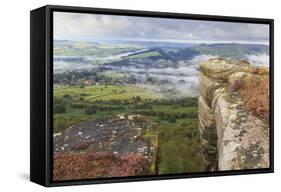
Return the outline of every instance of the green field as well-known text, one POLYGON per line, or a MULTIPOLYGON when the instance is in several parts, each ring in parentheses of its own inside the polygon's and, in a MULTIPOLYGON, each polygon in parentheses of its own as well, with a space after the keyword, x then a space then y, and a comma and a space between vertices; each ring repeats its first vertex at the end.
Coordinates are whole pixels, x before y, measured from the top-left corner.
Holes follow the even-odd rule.
MULTIPOLYGON (((83 88, 78 87, 56 88, 54 89, 54 93, 55 101, 57 101, 57 105, 63 105, 65 109, 65 113, 55 113, 54 118, 54 132, 62 131, 74 124, 87 120, 93 120, 97 118, 111 116, 116 115, 122 113, 126 110, 130 111, 130 106, 127 106, 121 103, 117 104, 113 103, 116 101, 130 101, 137 96, 141 97, 143 99, 153 98, 154 99, 160 99, 161 95, 157 95, 148 90, 132 86, 127 86, 97 85, 95 86, 87 86, 83 88), (111 109, 109 110, 101 110, 94 114, 84 114, 87 107, 94 104, 100 106, 111 109), (97 104, 99 101, 110 102, 108 103, 97 104), (84 105, 79 107, 73 107, 72 108, 73 104, 80 105, 84 105)), ((56 107, 56 102, 54 103, 56 107)))
POLYGON ((134 51, 139 49, 139 47, 130 46, 132 47, 127 46, 109 45, 100 45, 96 47, 86 48, 88 45, 81 42, 80 44, 76 44, 75 46, 66 48, 55 47, 54 50, 54 55, 57 56, 89 56, 102 57, 106 57, 126 52, 134 51))
POLYGON ((85 101, 89 101, 89 102, 102 99, 103 100, 119 99, 118 100, 130 99, 135 96, 139 96, 144 99, 146 98, 157 99, 161 98, 162 96, 156 94, 150 90, 143 88, 132 86, 126 86, 122 85, 118 86, 108 85, 96 85, 94 86, 87 86, 83 88, 75 87, 59 88, 55 88, 54 91, 54 96, 57 97, 61 97, 64 95, 68 95, 73 99, 79 99, 82 97, 85 101))
POLYGON ((115 79, 126 77, 128 76, 128 74, 114 71, 106 71, 101 73, 107 77, 109 77, 115 79))
POLYGON ((147 52, 136 54, 134 54, 130 56, 126 57, 127 58, 133 59, 134 58, 145 58, 146 57, 157 56, 161 54, 157 51, 149 51, 151 52, 147 52))

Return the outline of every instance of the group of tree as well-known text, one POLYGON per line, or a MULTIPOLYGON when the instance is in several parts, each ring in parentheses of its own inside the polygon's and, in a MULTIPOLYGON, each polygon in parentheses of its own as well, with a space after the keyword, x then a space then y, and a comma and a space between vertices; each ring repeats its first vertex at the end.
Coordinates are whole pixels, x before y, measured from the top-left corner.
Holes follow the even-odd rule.
POLYGON ((53 113, 56 114, 60 113, 64 113, 66 112, 65 103, 63 99, 56 97, 54 97, 53 102, 53 113))
POLYGON ((109 111, 120 110, 120 111, 124 110, 124 107, 122 106, 111 106, 95 105, 88 105, 85 110, 85 114, 94 114, 98 111, 109 111))
POLYGON ((197 111, 183 112, 177 112, 179 113, 173 112, 165 112, 161 111, 147 110, 143 110, 135 112, 137 113, 148 116, 158 116, 159 118, 159 120, 170 121, 168 122, 174 123, 178 120, 176 119, 182 119, 184 118, 193 119, 197 118, 198 113, 197 111))

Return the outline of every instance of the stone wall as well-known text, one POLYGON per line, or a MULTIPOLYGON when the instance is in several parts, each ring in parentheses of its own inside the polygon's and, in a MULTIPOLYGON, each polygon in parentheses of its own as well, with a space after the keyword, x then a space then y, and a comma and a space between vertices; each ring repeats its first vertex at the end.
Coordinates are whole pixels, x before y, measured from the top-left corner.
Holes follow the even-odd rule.
POLYGON ((258 75, 252 73, 253 67, 248 63, 244 61, 234 61, 218 58, 216 59, 211 59, 201 64, 200 69, 199 86, 199 127, 201 135, 201 141, 203 148, 203 156, 206 163, 206 170, 231 170, 242 169, 265 168, 269 167, 269 132, 268 123, 254 116, 245 108, 243 99, 238 91, 229 91, 229 85, 237 80, 249 76, 254 77, 258 75))

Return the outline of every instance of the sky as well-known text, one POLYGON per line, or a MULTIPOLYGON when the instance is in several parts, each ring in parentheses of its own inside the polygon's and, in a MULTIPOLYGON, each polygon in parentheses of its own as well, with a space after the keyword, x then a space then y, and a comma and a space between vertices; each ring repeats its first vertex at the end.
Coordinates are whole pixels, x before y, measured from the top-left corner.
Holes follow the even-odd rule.
POLYGON ((122 16, 74 13, 60 12, 54 12, 54 39, 69 40, 92 40, 90 41, 100 40, 149 41, 165 42, 188 43, 240 43, 269 44, 269 25, 263 24, 236 23, 230 22, 221 22, 177 19, 157 18, 122 16))

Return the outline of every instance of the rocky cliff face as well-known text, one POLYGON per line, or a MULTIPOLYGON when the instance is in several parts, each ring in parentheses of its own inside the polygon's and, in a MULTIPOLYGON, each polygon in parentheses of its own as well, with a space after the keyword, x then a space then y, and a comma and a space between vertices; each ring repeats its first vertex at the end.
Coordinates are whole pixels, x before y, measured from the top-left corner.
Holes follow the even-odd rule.
POLYGON ((233 170, 244 169, 265 168, 269 167, 269 124, 266 119, 257 115, 247 108, 245 102, 245 98, 239 89, 243 86, 244 80, 253 79, 257 82, 265 76, 268 76, 268 68, 267 70, 252 66, 245 61, 233 61, 219 58, 209 60, 201 64, 200 69, 201 71, 199 79, 200 85, 199 92, 199 127, 201 134, 201 142, 203 146, 203 155, 207 166, 206 167, 207 170, 233 170))

